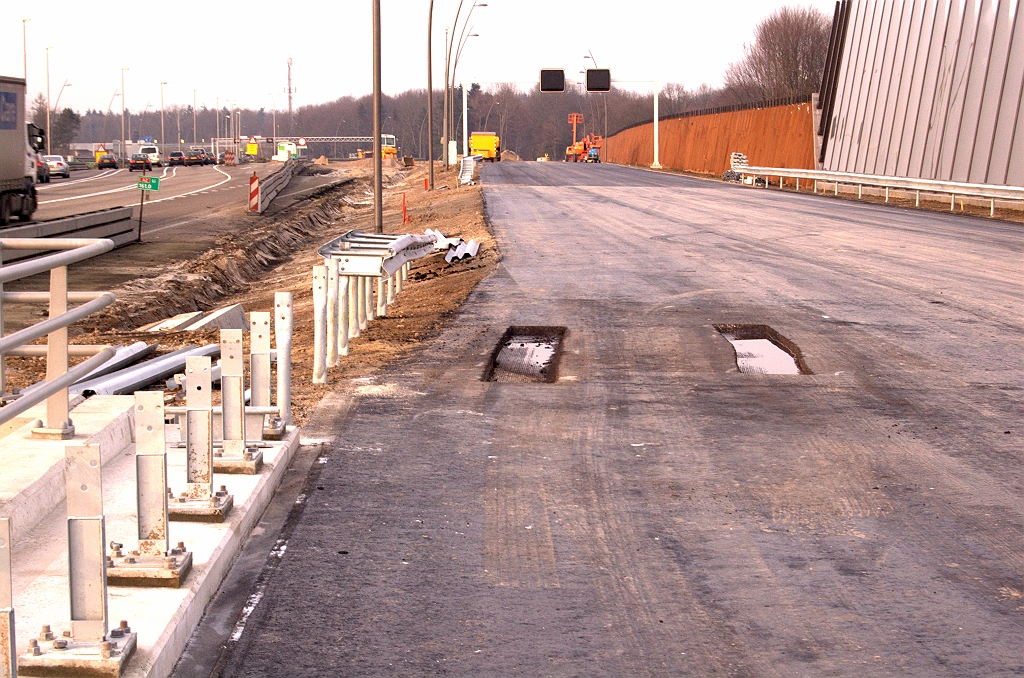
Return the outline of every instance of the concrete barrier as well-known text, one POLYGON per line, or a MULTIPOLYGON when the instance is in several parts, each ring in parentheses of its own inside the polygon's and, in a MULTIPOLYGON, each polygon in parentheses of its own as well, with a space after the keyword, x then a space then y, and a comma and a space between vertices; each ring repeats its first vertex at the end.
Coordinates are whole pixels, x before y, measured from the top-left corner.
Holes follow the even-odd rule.
MULTIPOLYGON (((114 241, 116 247, 135 241, 138 236, 138 224, 132 219, 133 207, 116 207, 58 219, 36 222, 4 229, 0 234, 6 238, 54 238, 63 237, 86 238, 107 238, 114 241)), ((5 250, 0 253, 4 264, 37 256, 43 252, 34 250, 5 250)))

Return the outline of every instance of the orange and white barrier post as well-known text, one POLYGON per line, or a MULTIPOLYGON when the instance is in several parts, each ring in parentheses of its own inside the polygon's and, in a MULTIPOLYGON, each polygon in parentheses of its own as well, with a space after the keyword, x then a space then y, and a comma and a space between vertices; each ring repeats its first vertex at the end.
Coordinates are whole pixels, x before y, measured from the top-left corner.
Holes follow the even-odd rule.
POLYGON ((249 194, 248 211, 258 213, 260 212, 260 183, 259 178, 255 172, 250 178, 249 189, 249 194))

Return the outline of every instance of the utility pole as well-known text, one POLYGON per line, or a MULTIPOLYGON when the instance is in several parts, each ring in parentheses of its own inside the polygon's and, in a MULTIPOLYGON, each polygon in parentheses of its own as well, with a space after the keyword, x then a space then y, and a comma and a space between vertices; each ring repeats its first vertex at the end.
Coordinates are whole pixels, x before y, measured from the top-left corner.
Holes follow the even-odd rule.
POLYGON ((427 106, 428 148, 428 186, 430 190, 434 190, 434 168, 433 145, 432 102, 432 51, 431 47, 432 27, 432 16, 434 0, 430 0, 428 19, 427 54, 427 106))
POLYGON ((197 90, 194 89, 193 93, 194 97, 193 108, 193 147, 197 144, 198 137, 197 136, 196 113, 196 96, 197 90))
POLYGON ((22 20, 23 26, 23 79, 27 80, 27 42, 26 23, 31 20, 27 18, 22 20))
POLYGON ((287 63, 287 93, 288 97, 289 135, 294 131, 293 120, 293 101, 292 97, 293 93, 292 80, 292 58, 289 56, 287 63))
POLYGON ((373 146, 374 168, 374 220, 376 233, 383 233, 382 202, 382 150, 381 145, 382 123, 381 74, 381 37, 380 14, 380 0, 372 0, 373 28, 373 146))
POLYGON ((49 52, 52 46, 46 46, 46 104, 47 108, 46 113, 46 128, 47 154, 50 154, 51 150, 51 135, 50 106, 50 88, 49 65, 49 52))
POLYGON ((121 127, 121 139, 120 152, 122 164, 121 166, 124 167, 126 158, 125 149, 125 123, 126 103, 125 80, 124 72, 130 69, 126 67, 122 67, 122 85, 121 90, 122 104, 121 127))
POLYGON ((164 91, 163 87, 168 83, 165 80, 160 83, 161 87, 160 89, 161 95, 161 129, 160 144, 166 146, 165 127, 164 116, 164 91))

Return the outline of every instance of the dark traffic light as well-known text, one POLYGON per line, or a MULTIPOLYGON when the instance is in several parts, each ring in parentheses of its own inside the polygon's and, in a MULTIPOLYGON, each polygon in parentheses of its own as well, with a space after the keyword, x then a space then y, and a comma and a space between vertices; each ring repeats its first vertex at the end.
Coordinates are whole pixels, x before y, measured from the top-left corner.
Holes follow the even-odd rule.
POLYGON ((599 69, 595 68, 586 70, 586 88, 588 92, 608 92, 611 88, 611 75, 609 69, 599 69))
POLYGON ((564 92, 565 88, 565 79, 564 70, 560 69, 542 69, 540 72, 540 91, 545 92, 564 92))

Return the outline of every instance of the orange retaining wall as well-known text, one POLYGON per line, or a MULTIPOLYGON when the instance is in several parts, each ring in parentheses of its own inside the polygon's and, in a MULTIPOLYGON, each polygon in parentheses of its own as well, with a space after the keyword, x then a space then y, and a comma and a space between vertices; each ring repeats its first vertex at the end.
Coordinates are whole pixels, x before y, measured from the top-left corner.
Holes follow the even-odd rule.
MULTIPOLYGON (((732 152, 745 153, 751 166, 815 169, 813 118, 810 103, 803 103, 663 120, 659 123, 660 161, 664 167, 691 172, 719 175, 730 167, 729 158, 732 152)), ((653 161, 653 122, 625 130, 608 138, 605 151, 606 161, 622 164, 649 166, 653 161)))

